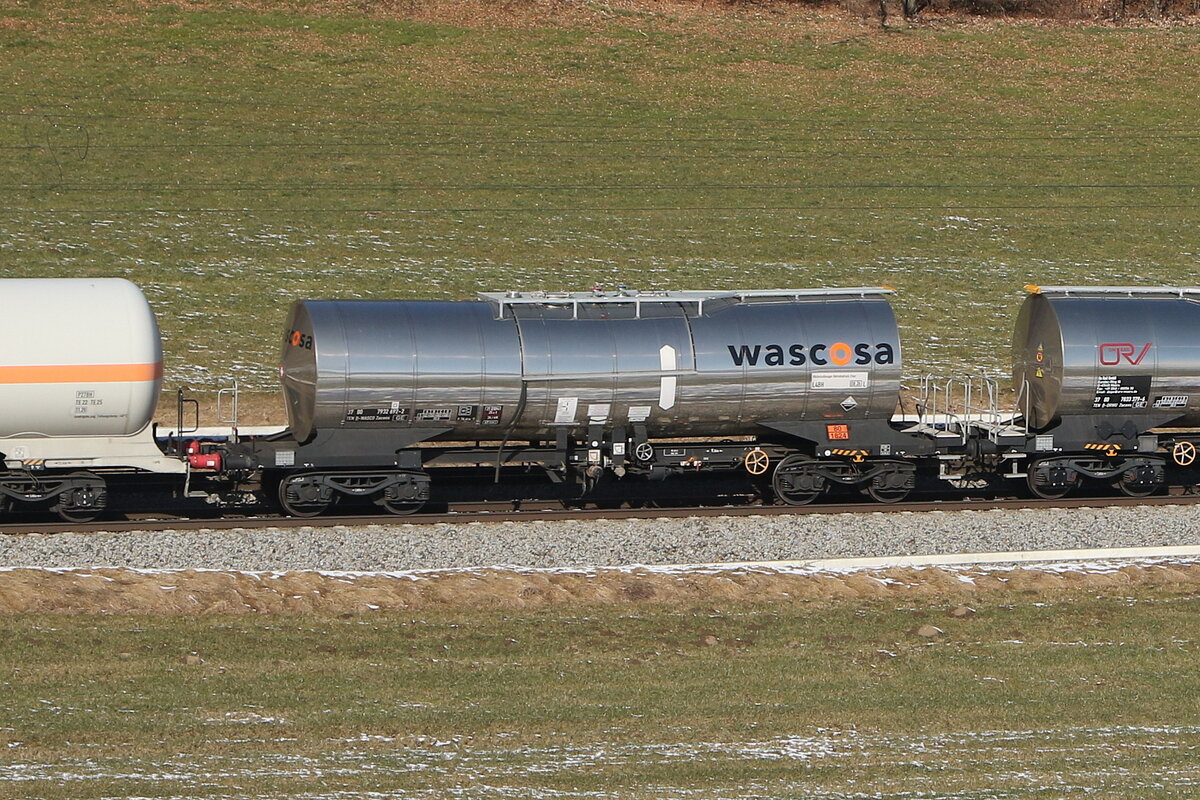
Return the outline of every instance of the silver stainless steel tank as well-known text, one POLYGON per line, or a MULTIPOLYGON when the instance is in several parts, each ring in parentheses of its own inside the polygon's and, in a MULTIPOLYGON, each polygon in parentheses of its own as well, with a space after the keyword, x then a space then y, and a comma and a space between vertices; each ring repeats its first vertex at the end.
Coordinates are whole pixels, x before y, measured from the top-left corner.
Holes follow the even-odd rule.
POLYGON ((291 428, 302 441, 323 428, 427 427, 452 429, 442 439, 553 438, 556 428, 645 424, 649 436, 732 435, 755 432, 758 421, 779 420, 889 418, 897 402, 901 357, 897 325, 884 288, 836 290, 778 290, 747 292, 486 293, 479 302, 309 300, 295 302, 287 322, 281 372, 291 428))
POLYGON ((1149 420, 1151 424, 1200 425, 1200 290, 1165 287, 1028 287, 1031 292, 1019 311, 1014 337, 1014 383, 1020 409, 1026 411, 1031 428, 1043 429, 1068 415, 1118 415, 1149 420))

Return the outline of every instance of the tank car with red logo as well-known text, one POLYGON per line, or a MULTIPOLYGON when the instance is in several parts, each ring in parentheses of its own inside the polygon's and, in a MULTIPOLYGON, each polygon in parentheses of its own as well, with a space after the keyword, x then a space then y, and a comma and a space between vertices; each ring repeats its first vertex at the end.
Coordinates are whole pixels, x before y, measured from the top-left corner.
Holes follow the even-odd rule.
POLYGON ((1167 467, 1190 467, 1196 458, 1196 427, 1200 425, 1200 289, 1164 287, 1031 287, 1017 318, 1014 337, 1014 386, 1017 409, 1030 433, 1029 483, 1034 492, 1045 497, 1061 497, 1085 479, 1110 482, 1123 493, 1135 496, 1153 493, 1163 486, 1167 467))

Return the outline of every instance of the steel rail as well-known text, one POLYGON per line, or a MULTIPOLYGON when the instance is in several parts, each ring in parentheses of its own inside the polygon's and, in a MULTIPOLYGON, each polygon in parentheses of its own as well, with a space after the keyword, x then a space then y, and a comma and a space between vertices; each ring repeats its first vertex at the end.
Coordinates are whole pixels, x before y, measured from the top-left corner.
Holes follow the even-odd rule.
POLYGON ((510 503, 458 505, 455 510, 406 516, 384 515, 323 516, 307 518, 296 518, 273 515, 196 518, 147 517, 74 524, 58 521, 13 521, 0 524, 0 535, 157 531, 218 530, 315 527, 319 528, 482 523, 495 522, 586 521, 699 517, 796 516, 882 513, 907 513, 1042 509, 1060 509, 1189 505, 1200 504, 1200 495, 1188 494, 1141 498, 1123 497, 1079 497, 1056 499, 972 499, 904 502, 893 504, 862 502, 798 506, 756 504, 660 508, 595 508, 573 509, 533 507, 515 511, 510 503))

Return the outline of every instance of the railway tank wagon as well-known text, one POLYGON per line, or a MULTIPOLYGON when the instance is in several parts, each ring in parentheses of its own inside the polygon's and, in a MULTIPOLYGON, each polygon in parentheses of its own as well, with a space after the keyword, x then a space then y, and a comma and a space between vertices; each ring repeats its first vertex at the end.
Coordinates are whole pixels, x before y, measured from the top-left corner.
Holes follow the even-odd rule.
POLYGON ((1163 486, 1166 467, 1190 467, 1196 459, 1200 420, 1200 289, 1163 287, 1030 287, 1015 325, 1013 382, 1018 408, 1030 433, 1029 485, 1035 493, 1045 497, 1063 496, 1085 478, 1110 481, 1122 492, 1135 496, 1150 494, 1163 486))
POLYGON ((887 288, 735 292, 485 293, 472 302, 310 300, 294 303, 285 329, 281 373, 290 429, 281 436, 231 447, 223 459, 230 469, 263 470, 277 481, 276 495, 289 513, 317 514, 340 495, 368 496, 398 514, 415 509, 428 498, 433 467, 494 465, 497 481, 506 466, 541 469, 554 481, 587 489, 601 478, 622 479, 703 470, 739 470, 773 484, 785 502, 808 502, 831 484, 862 486, 882 499, 898 499, 912 487, 914 466, 903 458, 925 445, 890 425, 900 389, 901 349, 887 288))
POLYGON ((0 279, 0 316, 5 322, 5 334, 0 339, 0 511, 18 504, 50 505, 63 519, 80 520, 96 517, 106 506, 109 477, 133 472, 184 473, 187 465, 165 455, 157 446, 149 426, 163 380, 161 344, 155 316, 139 288, 124 279, 0 279))
POLYGON ((103 513, 115 487, 169 491, 175 504, 193 498, 217 506, 251 506, 272 498, 290 515, 316 516, 340 498, 369 499, 392 513, 414 512, 429 500, 561 500, 568 503, 718 502, 754 496, 800 506, 840 487, 894 503, 927 478, 935 493, 990 491, 1024 481, 1035 495, 1056 499, 1089 480, 1135 497, 1200 483, 1200 289, 1165 287, 1030 287, 1015 323, 1013 347, 1014 408, 1001 409, 996 377, 923 381, 915 415, 896 416, 903 354, 888 289, 543 293, 489 293, 473 301, 302 300, 293 304, 283 335, 280 374, 289 427, 273 435, 200 433, 186 441, 181 390, 175 433, 157 441, 151 419, 161 387, 162 351, 155 317, 139 288, 121 279, 0 279, 0 309, 8 331, 0 342, 0 510, 43 506, 74 522, 103 513))

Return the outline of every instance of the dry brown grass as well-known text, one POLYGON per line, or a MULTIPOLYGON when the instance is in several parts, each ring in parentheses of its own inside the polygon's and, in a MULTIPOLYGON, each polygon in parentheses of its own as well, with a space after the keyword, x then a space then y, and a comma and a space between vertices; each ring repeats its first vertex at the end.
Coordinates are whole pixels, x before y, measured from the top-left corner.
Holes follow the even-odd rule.
POLYGON ((670 609, 691 609, 726 603, 782 603, 883 599, 959 602, 1001 594, 1070 592, 1107 593, 1151 586, 1195 592, 1200 583, 1200 563, 1179 564, 1131 564, 1112 572, 1079 567, 1062 571, 1032 568, 996 569, 896 568, 848 573, 800 573, 766 569, 701 570, 670 573, 646 570, 526 571, 495 569, 432 572, 407 575, 370 574, 353 576, 309 572, 255 573, 187 570, 155 573, 118 569, 56 571, 22 569, 0 572, 0 613, 127 614, 195 615, 296 614, 340 615, 382 611, 447 610, 524 610, 571 606, 646 606, 670 609))
MULTIPOLYGON (((238 425, 243 426, 260 426, 285 427, 287 423, 286 413, 280 392, 270 391, 247 391, 239 394, 238 425)), ((199 422, 201 427, 224 427, 225 423, 221 423, 215 392, 185 392, 186 397, 199 401, 199 422)), ((164 391, 161 395, 153 417, 162 429, 174 429, 178 420, 176 395, 174 391, 164 391)), ((184 423, 189 426, 194 420, 194 412, 188 410, 184 423)), ((223 407, 220 413, 226 413, 223 407)))
MULTIPOLYGON (((878 4, 872 0, 844 0, 840 2, 799 2, 795 0, 358 0, 242 0, 233 5, 225 0, 189 0, 172 4, 188 10, 228 9, 231 5, 258 13, 281 12, 318 16, 358 16, 383 20, 402 20, 467 28, 527 30, 553 28, 576 29, 604 25, 615 20, 635 26, 640 17, 659 29, 677 27, 724 37, 734 32, 740 37, 753 30, 777 38, 795 30, 798 23, 806 28, 819 21, 824 34, 832 34, 839 25, 848 33, 861 33, 863 23, 878 31, 878 4)), ((1111 0, 1082 0, 1036 3, 1010 3, 1008 11, 997 4, 940 0, 918 16, 922 24, 980 26, 1029 25, 1125 24, 1119 16, 1119 4, 1111 0)), ((1145 17, 1138 22, 1167 26, 1189 24, 1187 14, 1196 12, 1187 2, 1170 7, 1167 15, 1155 16, 1134 2, 1128 2, 1126 12, 1129 17, 1145 17)), ((889 26, 909 25, 902 17, 897 0, 889 2, 889 26)), ((159 0, 138 0, 135 6, 149 11, 164 4, 159 0)))

